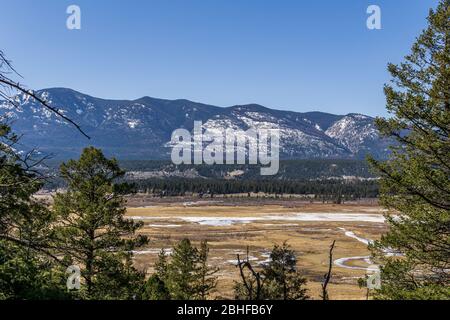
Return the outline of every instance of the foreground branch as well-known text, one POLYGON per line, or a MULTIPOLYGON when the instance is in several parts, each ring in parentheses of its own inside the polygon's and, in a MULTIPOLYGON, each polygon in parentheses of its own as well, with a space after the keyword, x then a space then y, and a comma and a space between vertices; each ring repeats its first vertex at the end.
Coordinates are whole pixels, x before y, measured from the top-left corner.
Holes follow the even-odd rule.
POLYGON ((87 138, 90 139, 90 136, 89 136, 82 130, 80 126, 57 109, 51 106, 44 100, 36 95, 33 91, 25 89, 21 85, 3 77, 1 78, 0 79, 0 83, 4 84, 21 92, 33 98, 46 108, 56 114, 63 119, 71 124, 76 127, 77 130, 87 138))

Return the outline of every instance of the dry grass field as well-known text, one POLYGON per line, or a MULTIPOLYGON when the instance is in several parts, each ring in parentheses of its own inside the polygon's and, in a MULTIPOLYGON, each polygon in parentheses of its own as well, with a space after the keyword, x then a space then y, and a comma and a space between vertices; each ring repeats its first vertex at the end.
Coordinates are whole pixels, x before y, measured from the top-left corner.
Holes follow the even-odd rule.
POLYGON ((320 291, 320 284, 327 269, 329 245, 335 240, 333 275, 329 288, 330 299, 365 299, 365 290, 358 287, 357 280, 365 274, 369 265, 367 243, 367 239, 378 239, 386 230, 386 226, 383 222, 382 209, 374 204, 346 204, 340 205, 307 203, 298 201, 278 200, 263 201, 259 200, 239 201, 235 199, 205 200, 193 199, 149 200, 134 198, 129 201, 127 216, 146 223, 140 232, 149 236, 151 244, 134 253, 136 266, 151 273, 158 253, 161 248, 171 249, 181 238, 188 238, 196 244, 203 239, 207 239, 210 246, 210 264, 219 267, 219 281, 216 296, 226 298, 233 298, 233 282, 238 279, 238 271, 235 265, 236 253, 245 254, 247 246, 254 266, 265 262, 272 246, 287 241, 296 252, 298 257, 298 266, 304 273, 308 280, 309 295, 318 300, 320 291))

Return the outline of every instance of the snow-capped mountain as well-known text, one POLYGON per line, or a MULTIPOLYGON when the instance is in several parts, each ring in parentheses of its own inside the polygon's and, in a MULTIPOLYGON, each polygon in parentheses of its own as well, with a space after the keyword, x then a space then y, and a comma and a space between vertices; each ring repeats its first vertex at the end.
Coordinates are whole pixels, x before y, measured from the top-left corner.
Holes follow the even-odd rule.
POLYGON ((283 158, 360 158, 369 153, 379 157, 386 156, 388 142, 380 138, 374 124, 374 118, 360 114, 351 114, 343 116, 317 112, 302 113, 270 109, 256 104, 234 106, 225 108, 184 100, 168 100, 145 97, 135 100, 109 100, 92 97, 70 89, 62 88, 53 88, 36 91, 40 96, 82 127, 93 138, 87 141, 75 128, 41 106, 33 99, 25 95, 16 96, 16 107, 0 101, 0 115, 7 117, 15 130, 24 136, 21 141, 23 149, 37 147, 44 153, 51 153, 60 158, 76 157, 83 146, 92 145, 102 148, 106 154, 122 159, 164 159, 170 156, 169 142, 174 129, 183 128, 193 131, 194 121, 202 121, 204 129, 219 130, 226 128, 240 129, 244 131, 250 128, 279 128, 281 133, 280 150, 283 158))

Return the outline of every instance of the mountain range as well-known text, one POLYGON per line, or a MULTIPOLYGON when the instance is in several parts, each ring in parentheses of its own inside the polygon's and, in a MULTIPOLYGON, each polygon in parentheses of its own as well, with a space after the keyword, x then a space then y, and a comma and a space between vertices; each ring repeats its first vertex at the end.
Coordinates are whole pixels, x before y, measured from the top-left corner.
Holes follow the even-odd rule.
POLYGON ((372 117, 361 114, 336 115, 322 112, 296 112, 271 109, 257 104, 239 105, 228 107, 220 107, 182 99, 172 100, 144 97, 134 100, 113 100, 97 98, 66 88, 50 88, 34 92, 81 126, 91 139, 84 138, 75 128, 53 113, 39 105, 33 98, 23 94, 15 96, 16 106, 0 101, 0 115, 7 118, 14 130, 22 135, 21 148, 26 149, 37 147, 45 154, 52 154, 57 158, 77 157, 84 146, 91 145, 102 148, 107 155, 123 159, 169 159, 171 150, 169 142, 174 129, 183 128, 193 131, 194 121, 202 121, 204 128, 213 129, 231 128, 245 130, 252 128, 280 128, 280 144, 281 158, 311 159, 316 158, 347 158, 360 159, 369 154, 381 159, 387 155, 389 141, 380 137, 372 117))

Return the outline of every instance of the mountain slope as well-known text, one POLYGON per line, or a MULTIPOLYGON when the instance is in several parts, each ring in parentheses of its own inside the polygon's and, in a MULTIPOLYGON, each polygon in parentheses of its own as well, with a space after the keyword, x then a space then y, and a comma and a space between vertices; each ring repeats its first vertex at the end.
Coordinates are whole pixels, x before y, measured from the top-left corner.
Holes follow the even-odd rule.
POLYGON ((87 145, 94 145, 102 148, 107 154, 122 159, 160 159, 169 158, 170 154, 169 142, 173 130, 181 128, 193 131, 194 121, 202 121, 204 128, 217 130, 227 128, 246 130, 250 128, 279 128, 281 133, 281 154, 283 158, 362 158, 369 152, 381 158, 386 155, 386 142, 379 137, 372 118, 364 115, 352 114, 341 116, 318 112, 310 112, 302 113, 270 109, 256 104, 234 106, 225 108, 184 100, 168 100, 145 97, 135 100, 109 100, 92 97, 70 89, 62 88, 38 90, 38 94, 77 123, 92 137, 90 141, 84 138, 71 126, 50 112, 40 107, 37 102, 24 95, 17 95, 16 100, 18 109, 0 101, 0 113, 11 121, 14 129, 23 134, 23 148, 39 147, 42 152, 55 154, 59 158, 73 157, 78 155, 81 148, 87 145))

